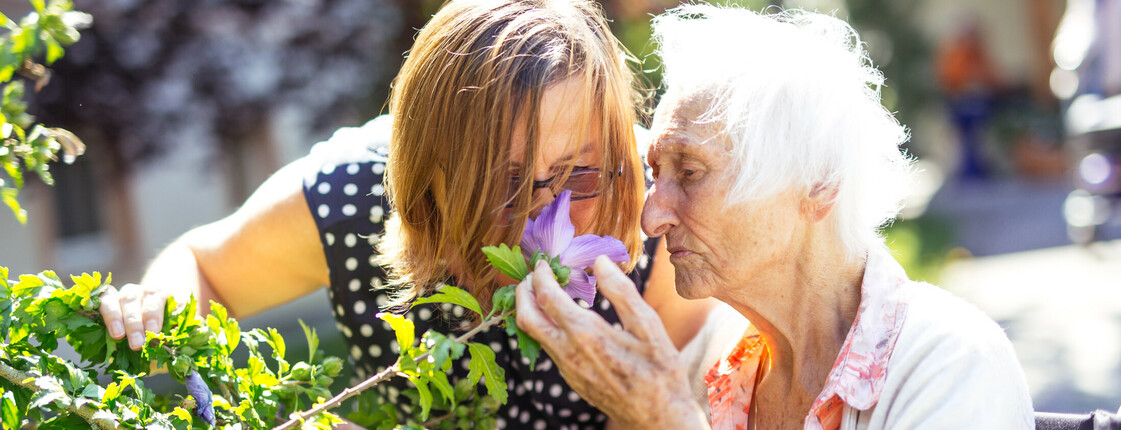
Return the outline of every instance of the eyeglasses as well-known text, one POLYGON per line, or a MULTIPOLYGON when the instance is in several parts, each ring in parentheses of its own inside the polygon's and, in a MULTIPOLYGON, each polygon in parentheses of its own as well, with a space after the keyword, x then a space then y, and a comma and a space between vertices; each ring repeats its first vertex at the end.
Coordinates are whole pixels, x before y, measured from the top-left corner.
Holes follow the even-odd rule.
MULTIPOLYGON (((570 201, 574 201, 593 198, 598 196, 598 189, 602 174, 599 168, 572 170, 566 180, 559 188, 571 191, 570 201)), ((513 207, 513 201, 516 197, 520 187, 521 179, 517 177, 509 178, 507 200, 512 202, 507 207, 513 207)), ((545 180, 532 182, 531 194, 540 188, 552 188, 555 182, 559 179, 559 174, 545 180)), ((615 175, 610 172, 606 179, 610 179, 615 175)))

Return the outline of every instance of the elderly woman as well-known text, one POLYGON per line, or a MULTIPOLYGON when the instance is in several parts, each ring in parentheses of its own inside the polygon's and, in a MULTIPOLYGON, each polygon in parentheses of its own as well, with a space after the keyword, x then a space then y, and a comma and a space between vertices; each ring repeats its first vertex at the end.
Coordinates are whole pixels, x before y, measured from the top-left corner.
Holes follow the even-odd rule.
POLYGON ((676 274, 676 292, 688 299, 716 297, 751 322, 732 344, 708 344, 724 356, 703 375, 711 417, 693 399, 684 360, 667 337, 657 317, 618 268, 601 256, 594 267, 601 292, 615 305, 623 324, 622 331, 575 304, 560 289, 544 265, 518 287, 518 323, 543 345, 572 387, 611 417, 612 424, 628 428, 892 428, 1032 428, 1034 420, 1024 377, 1010 344, 1000 327, 972 306, 931 285, 909 280, 886 248, 877 230, 896 215, 906 188, 911 163, 898 148, 908 134, 878 100, 882 75, 871 66, 853 29, 830 16, 797 12, 761 16, 741 9, 698 6, 680 6, 655 20, 668 89, 658 108, 648 160, 656 175, 641 221, 649 236, 664 235, 676 274))

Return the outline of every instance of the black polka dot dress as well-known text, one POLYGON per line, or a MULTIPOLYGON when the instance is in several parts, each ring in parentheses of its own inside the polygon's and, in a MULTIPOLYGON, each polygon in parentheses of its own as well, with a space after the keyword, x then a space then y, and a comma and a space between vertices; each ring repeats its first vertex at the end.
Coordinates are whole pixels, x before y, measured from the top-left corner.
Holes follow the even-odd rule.
MULTIPOLYGON (((383 185, 390 120, 383 115, 358 128, 342 128, 327 141, 316 144, 307 159, 303 193, 316 222, 330 272, 329 296, 338 327, 348 343, 350 359, 357 378, 365 378, 393 363, 399 350, 390 326, 374 316, 389 298, 382 287, 386 272, 374 262, 374 250, 390 210, 383 185)), ((497 417, 500 428, 565 429, 598 429, 604 426, 607 417, 569 388, 544 351, 533 371, 516 350, 517 340, 499 328, 476 335, 473 340, 489 345, 495 352, 498 365, 504 368, 510 398, 497 417)), ((418 335, 431 328, 446 334, 454 332, 455 320, 465 314, 461 306, 417 306, 405 316, 416 324, 418 335)), ((411 413, 411 401, 398 393, 408 384, 399 377, 375 388, 382 401, 395 404, 404 412, 411 413)), ((641 292, 644 288, 656 240, 649 240, 632 277, 641 292)), ((609 322, 618 325, 619 319, 609 302, 598 295, 591 307, 609 322)), ((466 377, 468 358, 464 357, 453 365, 453 380, 466 377)))

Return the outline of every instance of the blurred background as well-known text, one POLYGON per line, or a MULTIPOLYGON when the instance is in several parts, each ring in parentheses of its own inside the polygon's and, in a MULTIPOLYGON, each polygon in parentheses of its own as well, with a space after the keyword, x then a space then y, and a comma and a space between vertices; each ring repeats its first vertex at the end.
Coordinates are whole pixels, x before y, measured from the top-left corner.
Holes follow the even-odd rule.
MULTIPOLYGON (((912 277, 936 283, 978 305, 1006 329, 1025 368, 1037 411, 1059 412, 1115 410, 1121 402, 1121 215, 1117 214, 1121 182, 1121 0, 756 0, 735 2, 757 10, 774 5, 829 12, 854 24, 887 82, 882 101, 913 134, 905 149, 919 159, 920 177, 901 220, 887 230, 888 241, 912 277)), ((59 272, 112 271, 117 283, 136 282, 157 251, 188 229, 221 218, 236 208, 271 172, 302 155, 341 126, 357 126, 383 111, 388 88, 415 34, 442 2, 434 0, 75 0, 76 9, 93 14, 94 24, 53 68, 52 82, 33 98, 30 112, 47 125, 67 128, 85 140, 90 150, 74 164, 52 167, 57 183, 52 189, 32 180, 20 198, 33 217, 21 227, 12 216, 0 215, 0 262, 17 274, 52 268, 59 272)), ((673 0, 604 0, 603 5, 616 33, 635 56, 636 66, 656 86, 660 70, 649 40, 649 18, 678 2, 673 0)), ((243 326, 274 326, 299 337, 293 314, 313 324, 346 356, 323 291, 243 322, 243 326)), ((0 0, 0 12, 15 19, 31 10, 26 0, 0 0)), ((766 41, 722 41, 733 56, 737 45, 766 41)))

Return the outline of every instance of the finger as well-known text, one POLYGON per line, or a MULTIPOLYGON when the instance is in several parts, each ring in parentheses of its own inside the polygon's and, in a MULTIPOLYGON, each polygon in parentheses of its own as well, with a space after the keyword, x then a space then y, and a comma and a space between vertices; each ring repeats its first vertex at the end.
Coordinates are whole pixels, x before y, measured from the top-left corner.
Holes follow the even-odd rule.
POLYGON ((145 337, 142 316, 142 309, 143 291, 140 286, 133 284, 129 284, 124 286, 120 292, 120 304, 124 325, 130 348, 137 351, 143 347, 145 337))
POLYGON ((587 319, 589 312, 578 305, 573 301, 572 297, 559 286, 549 265, 543 261, 539 261, 534 270, 532 278, 534 294, 538 305, 542 311, 562 328, 566 329, 573 324, 587 319))
POLYGON ((142 308, 142 318, 146 332, 159 333, 162 329, 163 321, 168 295, 165 291, 149 289, 144 296, 142 308))
POLYGON ((618 266, 605 256, 601 256, 596 259, 594 270, 597 282, 597 288, 612 305, 625 329, 641 339, 646 340, 658 339, 663 336, 668 342, 668 337, 659 315, 644 300, 637 290, 634 284, 618 266))
POLYGON ((112 338, 118 340, 123 339, 126 333, 123 322, 118 291, 114 287, 110 286, 99 296, 100 306, 99 310, 104 321, 112 338))
POLYGON ((548 349, 555 345, 561 344, 563 335, 554 322, 544 315, 538 305, 532 285, 532 276, 527 276, 516 288, 516 325, 548 349))

